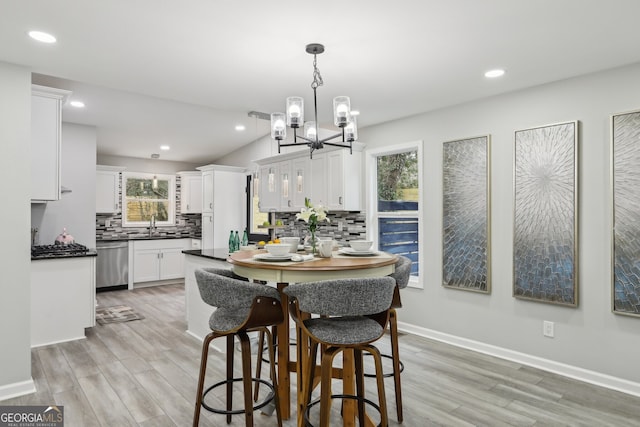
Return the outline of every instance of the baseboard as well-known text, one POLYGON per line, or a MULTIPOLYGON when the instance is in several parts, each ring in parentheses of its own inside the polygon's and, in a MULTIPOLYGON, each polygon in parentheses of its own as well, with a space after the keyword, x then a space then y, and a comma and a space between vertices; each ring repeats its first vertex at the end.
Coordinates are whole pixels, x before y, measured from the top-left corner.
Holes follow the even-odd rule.
POLYGON ((58 344, 74 341, 86 339, 86 337, 83 333, 83 335, 75 337, 68 338, 60 340, 57 340, 49 342, 34 344, 31 345, 31 349, 58 344))
POLYGON ((0 386, 0 401, 17 397, 37 392, 36 391, 35 384, 32 377, 29 380, 6 385, 0 386))
POLYGON ((431 339, 474 351, 519 363, 578 380, 635 396, 640 397, 640 384, 620 378, 562 363, 476 341, 409 324, 398 322, 398 327, 400 331, 431 339))

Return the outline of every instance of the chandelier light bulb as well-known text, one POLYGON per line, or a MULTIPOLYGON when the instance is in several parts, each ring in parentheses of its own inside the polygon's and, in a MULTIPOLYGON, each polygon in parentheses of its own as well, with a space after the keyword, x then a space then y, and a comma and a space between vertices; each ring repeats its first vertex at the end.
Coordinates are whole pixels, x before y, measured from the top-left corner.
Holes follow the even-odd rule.
POLYGON ((344 127, 347 125, 349 116, 350 108, 350 102, 349 97, 345 96, 339 96, 334 99, 334 124, 339 127, 344 127))
POLYGON ((280 140, 286 138, 285 114, 281 113, 271 113, 271 136, 273 139, 280 140))
POLYGON ((304 122, 304 102, 303 98, 294 96, 286 98, 286 109, 287 125, 293 128, 297 128, 301 126, 304 122))
POLYGON ((305 137, 312 140, 316 140, 317 138, 316 122, 312 121, 311 121, 304 123, 304 131, 305 137))

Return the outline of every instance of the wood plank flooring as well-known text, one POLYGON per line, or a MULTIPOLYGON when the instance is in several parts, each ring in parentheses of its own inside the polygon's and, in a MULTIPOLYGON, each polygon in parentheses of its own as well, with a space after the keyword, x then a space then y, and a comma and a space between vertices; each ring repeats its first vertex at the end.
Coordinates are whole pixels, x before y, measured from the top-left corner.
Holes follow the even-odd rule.
MULTIPOLYGON (((93 327, 87 331, 87 339, 39 348, 32 351, 32 373, 37 389, 36 393, 0 402, 4 405, 64 405, 67 427, 108 426, 133 426, 154 427, 191 425, 200 355, 200 343, 185 333, 184 286, 179 284, 144 288, 131 291, 117 291, 98 294, 99 306, 129 305, 146 317, 142 320, 93 327)), ((640 398, 591 385, 511 362, 410 335, 402 335, 399 340, 404 367, 403 387, 405 426, 640 426, 640 398)), ((209 362, 208 384, 221 379, 224 371, 224 357, 212 351, 209 362)), ((392 379, 386 379, 390 426, 397 426, 392 379)), ((224 417, 203 411, 200 426, 226 426, 224 417)), ((275 417, 255 412, 255 426, 276 426, 275 417)), ((233 416, 232 426, 244 426, 243 415, 233 416)), ((373 393, 375 389, 374 379, 367 379, 368 392, 373 393)), ((336 407, 332 425, 339 425, 339 411, 336 407)), ((378 344, 383 352, 388 352, 387 339, 378 344)), ((283 424, 288 427, 295 426, 295 416, 283 424)))

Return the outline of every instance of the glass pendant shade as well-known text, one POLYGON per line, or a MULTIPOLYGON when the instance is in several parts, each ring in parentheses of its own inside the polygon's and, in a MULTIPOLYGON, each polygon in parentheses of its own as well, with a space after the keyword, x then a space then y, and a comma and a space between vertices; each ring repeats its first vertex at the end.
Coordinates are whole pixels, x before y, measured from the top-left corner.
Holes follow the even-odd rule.
POLYGON ((333 102, 334 110, 334 123, 336 126, 341 128, 346 126, 348 122, 350 114, 350 101, 349 97, 345 96, 339 96, 334 98, 333 102))
POLYGON ((286 117, 287 125, 292 128, 297 128, 302 126, 304 122, 304 100, 300 97, 293 96, 286 99, 286 117))
POLYGON ((358 139, 357 128, 357 124, 356 117, 354 116, 350 116, 347 124, 344 130, 345 134, 345 140, 349 142, 355 141, 358 139))
POLYGON ((282 197, 284 198, 288 198, 289 196, 289 180, 288 175, 286 172, 284 175, 283 173, 282 184, 282 197))
POLYGON ((302 193, 303 191, 303 174, 302 170, 298 170, 297 173, 296 188, 298 193, 302 193))
POLYGON ((317 135, 316 122, 314 121, 310 121, 305 123, 304 124, 304 134, 306 138, 316 141, 317 139, 317 135))
POLYGON ((286 138, 285 113, 271 113, 271 138, 278 140, 282 140, 286 138))

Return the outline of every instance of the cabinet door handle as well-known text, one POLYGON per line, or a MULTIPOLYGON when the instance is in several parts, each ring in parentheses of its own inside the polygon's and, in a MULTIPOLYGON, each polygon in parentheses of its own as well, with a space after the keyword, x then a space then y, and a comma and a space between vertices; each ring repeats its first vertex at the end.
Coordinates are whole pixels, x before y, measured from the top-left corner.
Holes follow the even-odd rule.
POLYGON ((291 208, 292 203, 291 205, 291 200, 288 200, 287 204, 289 208, 290 206, 291 208))
POLYGON ((213 202, 209 203, 209 208, 212 209, 213 207, 213 203, 211 203, 213 202))
POLYGON ((209 216, 209 219, 211 223, 212 221, 212 216, 209 216))
POLYGON ((188 212, 190 210, 190 206, 188 203, 186 207, 187 209, 188 212))
POLYGON ((343 203, 343 197, 341 196, 339 196, 339 204, 342 205, 343 203))

